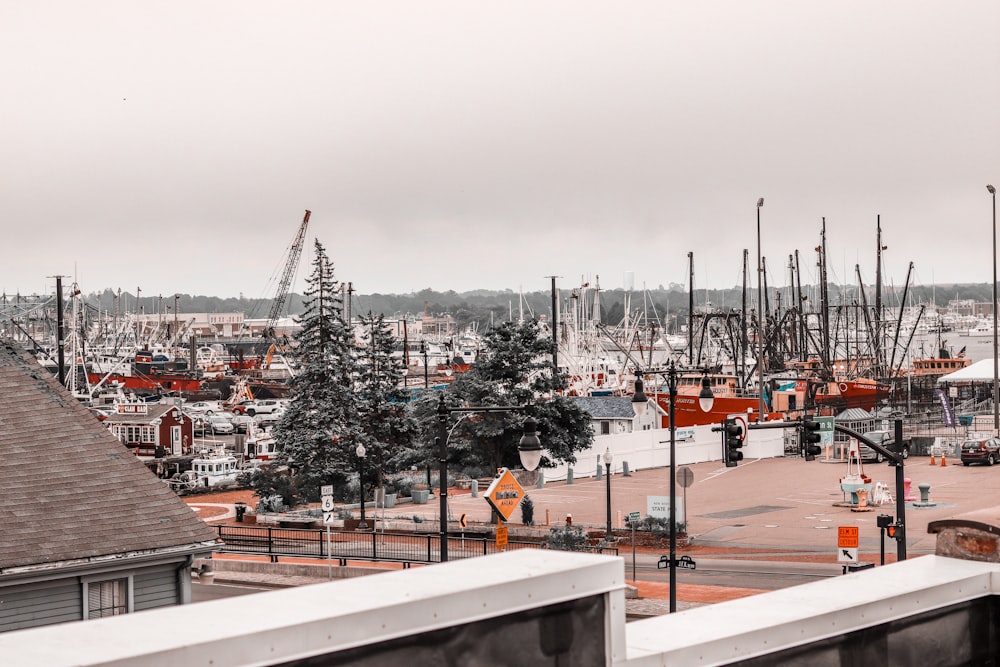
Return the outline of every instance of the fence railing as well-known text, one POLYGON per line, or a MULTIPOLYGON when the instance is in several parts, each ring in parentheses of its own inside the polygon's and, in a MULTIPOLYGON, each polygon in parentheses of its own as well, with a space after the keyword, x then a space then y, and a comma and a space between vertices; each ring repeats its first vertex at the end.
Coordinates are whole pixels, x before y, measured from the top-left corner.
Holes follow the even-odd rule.
MULTIPOLYGON (((349 531, 271 527, 259 527, 219 525, 215 528, 224 545, 218 550, 227 553, 239 553, 270 556, 273 563, 280 557, 336 559, 343 565, 349 560, 388 561, 403 563, 405 568, 412 563, 440 563, 440 533, 416 533, 349 531)), ((450 561, 500 552, 493 538, 450 533, 448 539, 448 552, 450 561)), ((545 548, 544 543, 509 540, 504 550, 531 548, 545 548)), ((594 553, 618 555, 618 548, 611 546, 597 546, 586 549, 594 553)))

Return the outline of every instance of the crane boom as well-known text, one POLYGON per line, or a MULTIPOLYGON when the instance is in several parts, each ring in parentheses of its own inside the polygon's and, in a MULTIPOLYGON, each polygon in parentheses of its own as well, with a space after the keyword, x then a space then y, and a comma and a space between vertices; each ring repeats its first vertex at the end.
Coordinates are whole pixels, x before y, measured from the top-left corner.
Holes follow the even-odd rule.
POLYGON ((292 279, 297 269, 311 212, 306 209, 304 217, 289 251, 288 258, 286 262, 276 295, 273 301, 264 332, 265 338, 274 339, 274 328, 284 308, 291 285, 292 279))

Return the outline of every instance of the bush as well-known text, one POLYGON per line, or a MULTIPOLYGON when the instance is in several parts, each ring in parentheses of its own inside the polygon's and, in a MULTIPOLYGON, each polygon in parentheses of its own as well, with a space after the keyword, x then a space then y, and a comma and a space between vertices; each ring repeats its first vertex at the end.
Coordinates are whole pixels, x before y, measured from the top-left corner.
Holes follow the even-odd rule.
POLYGON ((533 518, 534 514, 534 503, 526 493, 520 505, 521 511, 521 517, 522 523, 526 526, 533 526, 534 522, 533 518))
POLYGON ((579 526, 566 525, 568 526, 553 527, 550 531, 545 546, 552 549, 570 551, 585 551, 589 549, 588 537, 579 526))

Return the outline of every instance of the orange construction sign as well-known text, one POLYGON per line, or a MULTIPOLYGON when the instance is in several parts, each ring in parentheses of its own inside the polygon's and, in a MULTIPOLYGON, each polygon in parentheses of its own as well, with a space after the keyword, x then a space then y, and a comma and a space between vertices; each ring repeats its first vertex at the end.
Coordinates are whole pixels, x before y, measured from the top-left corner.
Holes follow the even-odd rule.
POLYGON ((509 520, 514 511, 520 504, 524 496, 524 490, 507 468, 502 468, 487 490, 485 496, 487 501, 505 521, 509 520))
POLYGON ((859 528, 855 526, 840 526, 838 529, 838 548, 858 548, 859 544, 859 528))

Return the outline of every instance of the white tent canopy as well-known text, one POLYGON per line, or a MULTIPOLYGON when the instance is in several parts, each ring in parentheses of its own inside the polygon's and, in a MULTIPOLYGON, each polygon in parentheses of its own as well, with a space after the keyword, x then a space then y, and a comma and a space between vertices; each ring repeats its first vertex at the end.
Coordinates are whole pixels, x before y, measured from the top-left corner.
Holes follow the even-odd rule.
POLYGON ((989 358, 978 361, 966 367, 952 373, 941 376, 937 381, 939 383, 952 382, 993 381, 994 377, 994 358, 989 358))

